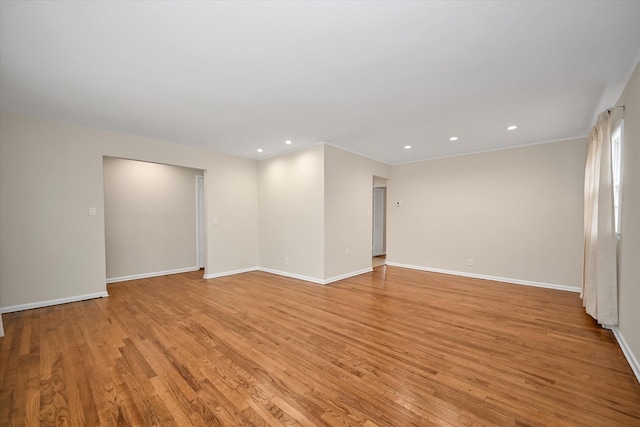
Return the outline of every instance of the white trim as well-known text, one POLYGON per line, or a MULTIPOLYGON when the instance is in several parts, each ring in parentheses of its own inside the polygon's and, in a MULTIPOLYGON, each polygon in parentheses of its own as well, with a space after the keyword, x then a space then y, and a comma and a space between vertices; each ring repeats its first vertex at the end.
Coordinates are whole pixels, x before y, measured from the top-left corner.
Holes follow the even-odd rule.
POLYGON ((371 267, 357 271, 352 272, 332 277, 328 279, 320 279, 308 276, 305 276, 287 272, 261 267, 259 267, 258 270, 264 272, 305 281, 321 285, 325 285, 341 280, 358 275, 366 273, 373 271, 371 267))
POLYGON ((549 140, 527 144, 519 145, 515 145, 468 152, 424 158, 422 159, 392 163, 391 166, 396 166, 428 161, 444 159, 456 157, 494 152, 528 147, 559 142, 564 142, 568 141, 588 138, 588 135, 571 137, 554 140, 549 140))
POLYGON ((320 279, 288 272, 261 267, 251 267, 248 268, 225 272, 209 274, 204 275, 204 279, 211 279, 231 275, 254 271, 260 271, 281 276, 297 279, 317 284, 324 285, 358 275, 374 271, 371 267, 365 269, 344 274, 332 277, 328 279, 320 279))
POLYGON ((579 292, 582 290, 578 287, 574 287, 562 285, 539 282, 508 278, 484 275, 471 273, 454 271, 420 266, 410 265, 386 261, 386 265, 398 267, 418 270, 453 275, 502 282, 514 284, 538 287, 573 292, 579 292))
POLYGON ((293 273, 286 272, 262 267, 258 267, 257 270, 277 275, 296 279, 314 283, 322 285, 326 284, 323 279, 314 278, 314 277, 300 275, 293 273))
POLYGON ((4 337, 4 331, 2 319, 2 317, 0 314, 0 337, 4 337))
POLYGON ((637 359, 629 346, 623 336, 618 326, 613 326, 608 329, 611 329, 625 357, 638 381, 640 383, 640 365, 637 359))
MULTIPOLYGON (((358 152, 329 142, 323 141, 290 149, 276 153, 266 155, 261 157, 255 158, 258 162, 289 154, 306 149, 318 146, 320 145, 325 146, 330 146, 337 149, 362 157, 366 158, 373 161, 384 164, 384 165, 391 166, 392 164, 384 161, 358 152)), ((386 179, 391 179, 389 178, 380 177, 386 179)))
MULTIPOLYGON (((319 142, 272 154, 254 159, 259 162, 306 149, 320 145, 326 145, 372 160, 390 166, 396 166, 421 162, 444 159, 455 157, 487 153, 506 150, 529 147, 540 145, 588 138, 588 135, 578 135, 559 139, 549 140, 519 145, 506 146, 474 151, 430 157, 413 160, 392 163, 371 157, 353 150, 328 142, 319 142)), ((632 68, 628 78, 630 79, 635 68, 632 68)), ((604 103, 609 106, 612 103, 604 103)), ((601 108, 596 111, 601 111, 601 108)))
POLYGON ((238 274, 248 272, 255 271, 259 269, 258 267, 250 267, 248 268, 241 269, 230 271, 217 273, 207 274, 206 274, 202 277, 205 279, 212 279, 226 276, 238 274))
MULTIPOLYGON (((391 166, 392 164, 361 153, 355 151, 335 144, 327 142, 323 142, 324 145, 327 145, 332 147, 352 154, 372 160, 376 162, 384 164, 388 166, 391 166)), ((391 178, 380 177, 388 180, 391 178)))
POLYGON ((297 146, 295 147, 291 147, 287 150, 286 148, 282 151, 277 152, 272 154, 268 154, 254 159, 258 162, 286 155, 314 147, 325 144, 325 142, 315 142, 317 143, 312 143, 308 145, 297 146))
MULTIPOLYGON (((196 231, 196 260, 195 264, 200 268, 204 267, 206 266, 200 264, 201 253, 200 248, 200 215, 199 215, 201 208, 203 211, 205 205, 204 200, 204 189, 205 179, 204 175, 195 175, 195 193, 196 206, 195 211, 196 219, 195 217, 196 231), (202 177, 203 195, 202 206, 200 200, 199 181, 202 177)), ((206 212, 203 216, 204 221, 206 224, 206 212)))
POLYGON ((194 267, 190 267, 178 269, 162 271, 158 272, 146 273, 134 275, 126 276, 111 278, 107 278, 106 281, 107 284, 125 281, 147 278, 162 276, 181 273, 196 271, 200 269, 199 267, 195 266, 194 267))
POLYGON ((325 279, 323 284, 327 284, 346 279, 355 276, 371 272, 373 271, 373 267, 369 267, 364 269, 332 277, 333 278, 325 279))
POLYGON ((0 308, 0 313, 7 313, 39 308, 56 305, 80 301, 104 297, 108 297, 108 293, 105 291, 101 292, 89 294, 44 301, 37 302, 6 307, 0 308))

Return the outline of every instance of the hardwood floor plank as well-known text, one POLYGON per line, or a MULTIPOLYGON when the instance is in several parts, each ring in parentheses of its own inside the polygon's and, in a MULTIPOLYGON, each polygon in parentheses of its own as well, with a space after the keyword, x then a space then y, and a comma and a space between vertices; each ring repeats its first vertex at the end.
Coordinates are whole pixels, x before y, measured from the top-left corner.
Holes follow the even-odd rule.
POLYGON ((492 425, 537 426, 584 425, 623 426, 640 425, 640 388, 611 332, 600 328, 585 314, 577 294, 382 266, 371 271, 324 287, 257 271, 205 281, 200 271, 108 285, 111 297, 4 315, 5 337, 0 340, 0 425, 143 426, 346 426, 363 427, 492 425))
POLYGON ((25 397, 25 426, 38 426, 40 423, 40 408, 41 388, 39 367, 38 358, 36 355, 29 355, 30 360, 24 362, 25 368, 28 370, 25 397))

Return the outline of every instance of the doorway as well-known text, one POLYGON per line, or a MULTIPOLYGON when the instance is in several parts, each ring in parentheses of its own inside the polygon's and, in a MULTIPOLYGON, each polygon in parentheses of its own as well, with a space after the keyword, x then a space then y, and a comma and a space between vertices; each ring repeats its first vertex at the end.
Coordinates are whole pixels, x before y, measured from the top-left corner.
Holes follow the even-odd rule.
MULTIPOLYGON (((203 170, 173 165, 103 156, 103 180, 105 227, 105 255, 106 279, 107 283, 199 270, 200 259, 206 264, 206 255, 199 257, 198 248, 206 244, 206 237, 198 239, 198 216, 204 225, 204 193, 200 194, 203 210, 198 214, 198 204, 197 177, 205 175, 203 170)), ((206 228, 203 224, 200 228, 204 232, 206 228)))
POLYGON ((206 264, 206 235, 205 216, 204 175, 197 175, 196 178, 196 251, 197 267, 203 269, 206 264))
POLYGON ((372 218, 372 266, 375 267, 385 264, 386 260, 386 192, 387 179, 373 176, 372 218))

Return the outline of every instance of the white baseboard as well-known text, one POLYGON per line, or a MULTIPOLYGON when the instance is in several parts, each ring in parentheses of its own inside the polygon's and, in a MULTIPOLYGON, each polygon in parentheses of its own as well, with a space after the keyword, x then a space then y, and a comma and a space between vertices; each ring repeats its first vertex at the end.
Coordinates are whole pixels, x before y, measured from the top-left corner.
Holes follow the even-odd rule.
POLYGON ((258 269, 258 267, 250 267, 248 268, 241 269, 230 271, 222 272, 218 273, 206 274, 202 277, 205 279, 211 279, 232 275, 259 270, 258 269))
POLYGON ((623 336, 618 326, 610 327, 623 353, 639 383, 640 383, 640 365, 637 359, 629 346, 623 336))
POLYGON ((445 274, 467 277, 502 282, 521 285, 531 286, 551 289, 574 292, 580 292, 581 288, 554 284, 530 281, 485 275, 447 270, 420 266, 410 265, 386 261, 386 265, 398 267, 445 274))
POLYGON ((348 273, 332 277, 333 278, 325 279, 323 284, 327 284, 342 280, 359 275, 371 272, 373 271, 373 268, 369 267, 361 270, 348 273))
POLYGON ((162 276, 181 273, 190 272, 194 271, 199 270, 199 267, 188 267, 185 268, 170 270, 148 273, 112 278, 107 278, 106 281, 107 284, 125 281, 140 279, 162 276))
POLYGON ((309 282, 317 284, 324 285, 324 280, 308 276, 300 275, 293 273, 286 272, 267 268, 263 267, 258 267, 257 270, 281 276, 292 278, 309 282))
POLYGON ((352 272, 332 277, 328 279, 320 279, 308 276, 305 276, 287 272, 261 267, 257 269, 261 271, 286 277, 288 277, 313 283, 322 285, 326 285, 344 279, 373 271, 371 267, 357 271, 352 272))
POLYGON ((2 319, 1 314, 0 316, 0 337, 4 337, 4 331, 2 319))
POLYGON ((108 297, 108 293, 105 291, 102 292, 63 298, 32 303, 18 305, 0 308, 0 313, 7 313, 39 308, 56 305, 80 301, 98 298, 108 297))

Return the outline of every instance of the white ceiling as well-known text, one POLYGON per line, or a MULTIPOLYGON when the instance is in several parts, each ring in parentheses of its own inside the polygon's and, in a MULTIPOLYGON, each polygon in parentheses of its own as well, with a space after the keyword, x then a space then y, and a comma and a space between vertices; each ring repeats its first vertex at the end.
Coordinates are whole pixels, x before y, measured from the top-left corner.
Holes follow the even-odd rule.
POLYGON ((0 8, 0 107, 4 110, 65 122, 206 148, 250 158, 266 157, 324 141, 388 163, 394 163, 565 139, 587 135, 598 112, 614 104, 640 57, 640 1, 536 2, 150 2, 1 1, 0 8), (515 123, 520 129, 509 133, 504 128, 515 123), (448 142, 453 135, 460 137, 457 143, 448 142))

